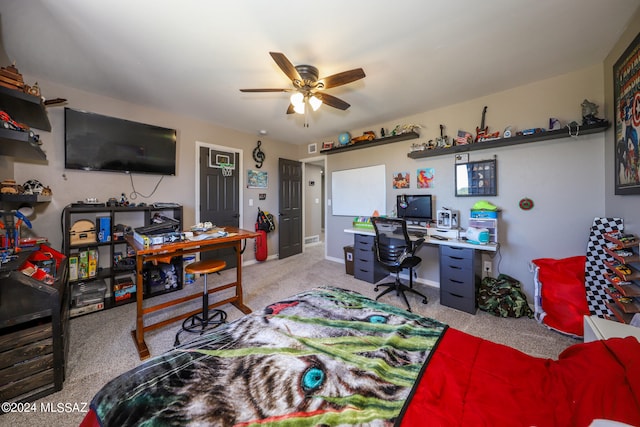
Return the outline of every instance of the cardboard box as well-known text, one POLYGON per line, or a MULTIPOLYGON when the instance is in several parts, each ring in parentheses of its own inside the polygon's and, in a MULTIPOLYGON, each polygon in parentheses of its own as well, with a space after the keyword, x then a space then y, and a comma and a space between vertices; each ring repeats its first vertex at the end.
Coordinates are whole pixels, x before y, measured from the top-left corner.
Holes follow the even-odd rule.
POLYGON ((69 259, 69 280, 72 281, 78 280, 79 276, 78 277, 79 271, 79 256, 76 252, 76 254, 70 254, 69 259))
POLYGON ((98 242, 111 242, 111 216, 101 216, 96 218, 98 233, 98 242))
POLYGON ((88 278, 88 270, 89 266, 88 255, 88 251, 84 250, 84 251, 79 252, 78 273, 78 279, 84 279, 88 278))
POLYGON ((96 277, 97 273, 98 259, 98 253, 97 249, 92 249, 88 250, 88 269, 87 271, 90 278, 96 277))

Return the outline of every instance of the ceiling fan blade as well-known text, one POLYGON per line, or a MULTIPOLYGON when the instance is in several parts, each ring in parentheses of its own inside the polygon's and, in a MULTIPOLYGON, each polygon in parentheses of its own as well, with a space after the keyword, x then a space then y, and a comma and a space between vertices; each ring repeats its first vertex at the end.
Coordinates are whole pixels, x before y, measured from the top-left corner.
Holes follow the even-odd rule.
POLYGON ((271 56, 276 63, 289 79, 293 81, 296 80, 302 80, 298 72, 295 67, 287 58, 283 53, 275 52, 270 52, 271 56))
POLYGON ((286 112, 286 114, 291 114, 295 113, 294 108, 295 107, 291 104, 290 103, 286 112))
POLYGON ((345 110, 349 108, 350 104, 334 96, 325 93, 319 92, 315 92, 313 95, 320 99, 323 103, 327 105, 341 110, 345 110))
POLYGON ((356 81, 365 77, 366 76, 362 68, 352 69, 353 70, 346 71, 325 77, 319 80, 324 84, 324 89, 326 89, 343 85, 356 81))
POLYGON ((291 89, 240 89, 241 92, 287 92, 291 91, 291 89))

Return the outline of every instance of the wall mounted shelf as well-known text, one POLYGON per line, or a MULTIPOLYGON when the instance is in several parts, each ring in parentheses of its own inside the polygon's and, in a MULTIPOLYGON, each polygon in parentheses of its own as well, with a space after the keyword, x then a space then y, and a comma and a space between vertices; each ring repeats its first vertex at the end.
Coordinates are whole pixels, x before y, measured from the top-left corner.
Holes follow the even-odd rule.
MULTIPOLYGON (((50 131, 51 127, 44 104, 40 98, 17 90, 0 86, 0 109, 8 114, 14 120, 34 128, 50 131)), ((0 156, 5 156, 17 158, 23 160, 28 160, 37 162, 46 163, 46 155, 39 144, 36 138, 30 136, 30 132, 27 132, 0 127, 0 156)))
POLYGON ((47 131, 51 131, 51 126, 46 112, 46 108, 40 97, 34 96, 15 89, 9 89, 0 85, 0 109, 8 113, 12 119, 18 122, 27 124, 28 126, 47 131))
POLYGON ((28 132, 8 129, 0 128, 0 155, 5 156, 13 157, 21 159, 26 159, 38 162, 46 162, 46 155, 41 148, 35 139, 30 137, 28 132))
POLYGON ((572 127, 570 132, 566 125, 563 129, 542 132, 530 135, 515 136, 508 138, 501 138, 494 140, 463 145, 457 145, 447 148, 440 148, 416 151, 408 152, 407 157, 415 159, 439 156, 458 153, 504 147, 533 142, 553 139, 566 138, 572 136, 578 136, 602 132, 610 126, 609 120, 602 123, 591 125, 581 125, 577 128, 572 127))
POLYGON ((349 151, 392 143, 407 140, 419 138, 419 134, 412 131, 407 133, 381 138, 376 138, 370 141, 363 141, 352 144, 344 145, 339 145, 327 150, 321 150, 321 154, 334 154, 349 151))

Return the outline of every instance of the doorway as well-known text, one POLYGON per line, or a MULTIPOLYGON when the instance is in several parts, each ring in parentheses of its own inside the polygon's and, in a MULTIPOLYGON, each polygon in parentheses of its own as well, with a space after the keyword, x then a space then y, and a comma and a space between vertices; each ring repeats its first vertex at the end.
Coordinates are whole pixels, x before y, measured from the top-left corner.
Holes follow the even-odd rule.
MULTIPOLYGON (((221 146, 197 142, 196 158, 196 222, 210 222, 218 227, 230 226, 239 228, 242 223, 242 173, 242 150, 221 146)), ((227 264, 227 268, 236 268, 237 259, 233 248, 224 248, 218 250, 202 252, 201 259, 209 259, 213 258, 224 260, 227 264)))
POLYGON ((303 163, 303 168, 304 180, 303 184, 304 210, 304 242, 305 246, 317 244, 324 241, 324 237, 325 211, 324 207, 325 193, 324 191, 325 179, 324 173, 325 171, 323 159, 318 161, 312 161, 303 163))

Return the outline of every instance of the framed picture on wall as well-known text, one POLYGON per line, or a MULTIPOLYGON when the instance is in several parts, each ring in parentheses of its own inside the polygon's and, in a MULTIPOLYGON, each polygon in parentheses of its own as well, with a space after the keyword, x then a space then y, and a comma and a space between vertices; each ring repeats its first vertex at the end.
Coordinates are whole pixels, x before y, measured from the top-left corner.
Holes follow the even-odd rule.
POLYGON ((640 129, 640 81, 638 77, 640 73, 640 34, 638 34, 614 65, 613 72, 615 119, 615 195, 640 194, 640 151, 638 136, 640 129))
POLYGON ((497 196, 497 178, 496 159, 486 160, 455 164, 455 196, 459 197, 468 196, 497 196))
POLYGON ((247 188, 268 188, 268 172, 264 171, 254 170, 247 170, 247 188))

